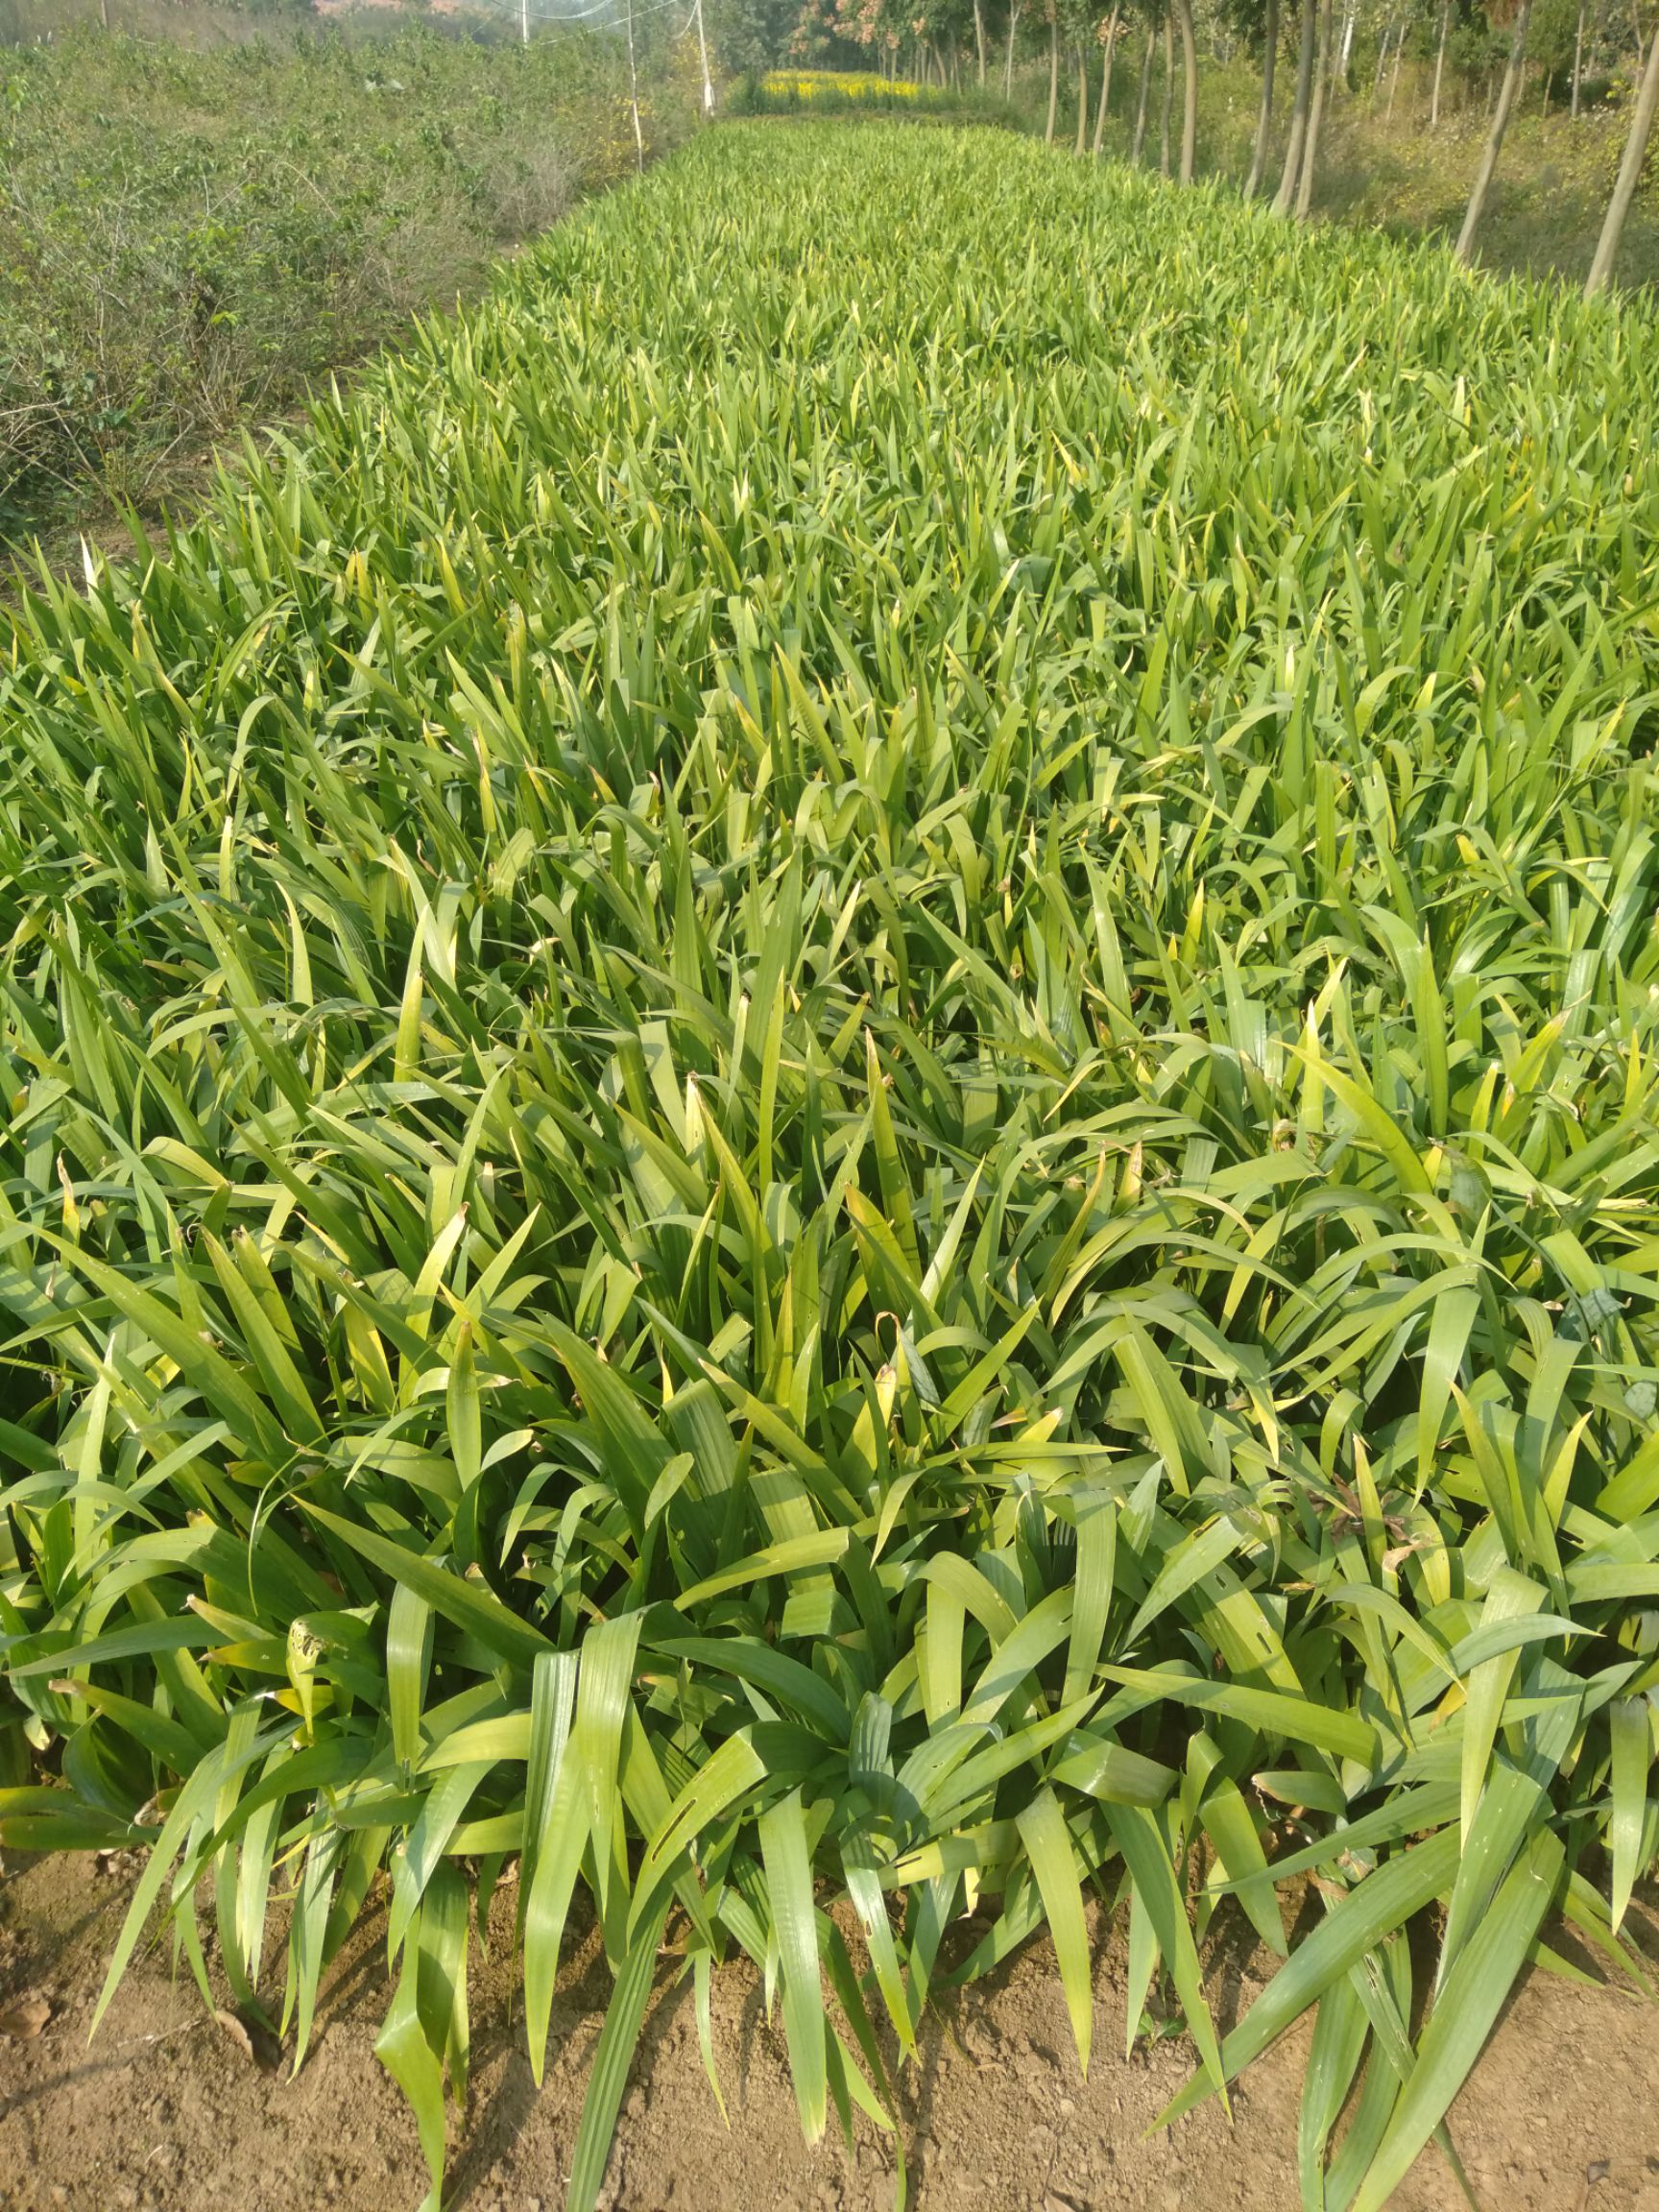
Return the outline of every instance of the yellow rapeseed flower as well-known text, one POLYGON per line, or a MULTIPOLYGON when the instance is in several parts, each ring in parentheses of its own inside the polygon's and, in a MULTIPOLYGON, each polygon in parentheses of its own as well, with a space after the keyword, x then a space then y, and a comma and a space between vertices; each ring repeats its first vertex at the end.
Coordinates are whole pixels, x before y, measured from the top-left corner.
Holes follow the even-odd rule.
POLYGON ((828 90, 854 100, 881 95, 915 100, 921 88, 913 82, 884 79, 879 73, 822 70, 773 70, 762 79, 762 88, 767 94, 809 100, 828 90))

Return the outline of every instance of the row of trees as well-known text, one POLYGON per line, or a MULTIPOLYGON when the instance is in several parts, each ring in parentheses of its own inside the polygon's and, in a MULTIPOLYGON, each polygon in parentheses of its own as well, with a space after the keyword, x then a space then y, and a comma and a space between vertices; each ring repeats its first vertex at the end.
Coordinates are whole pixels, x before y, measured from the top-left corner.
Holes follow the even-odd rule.
MULTIPOLYGON (((1473 255, 1505 138, 1532 64, 1545 71, 1546 96, 1559 80, 1577 117, 1610 48, 1633 31, 1637 87, 1623 156, 1588 280, 1592 294, 1607 284, 1641 175, 1659 99, 1659 23, 1646 38, 1634 0, 1626 22, 1619 0, 1209 0, 1203 29, 1212 50, 1226 56, 1242 44, 1261 58, 1261 100, 1244 196, 1270 192, 1278 214, 1306 221, 1311 211, 1322 132, 1338 86, 1353 86, 1360 57, 1375 64, 1374 98, 1387 79, 1389 112, 1407 44, 1432 72, 1428 128, 1439 129, 1453 72, 1488 74, 1490 118, 1455 250, 1465 262, 1473 255), (1291 74, 1289 130, 1276 177, 1269 171, 1280 84, 1291 74)), ((1190 0, 759 0, 789 17, 788 52, 802 60, 854 54, 886 72, 959 86, 967 80, 1012 94, 1017 48, 1039 42, 1047 63, 1046 136, 1058 135, 1063 71, 1075 70, 1075 151, 1100 153, 1119 52, 1140 57, 1130 159, 1148 159, 1156 59, 1163 55, 1160 160, 1164 173, 1190 182, 1196 163, 1200 39, 1190 0), (1178 143, 1173 134, 1177 73, 1182 92, 1178 143)))

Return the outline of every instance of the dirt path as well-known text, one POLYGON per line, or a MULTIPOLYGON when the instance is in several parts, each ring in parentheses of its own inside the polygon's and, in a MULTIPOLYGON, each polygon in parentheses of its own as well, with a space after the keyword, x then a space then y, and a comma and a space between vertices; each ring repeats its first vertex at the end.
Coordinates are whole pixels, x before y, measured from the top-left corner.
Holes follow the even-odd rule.
MULTIPOLYGON (((0 2009, 37 1988, 54 2009, 38 2037, 0 2041, 0 2212, 414 2212, 426 2186, 411 2120, 372 2053, 385 1992, 378 1928, 362 1930, 327 1985, 315 2050, 298 2080, 263 2071, 204 2013, 188 1976, 175 1985, 165 1947, 137 1962, 90 2047, 86 2028, 130 1882, 77 1859, 34 1863, 0 1885, 0 2009)), ((1079 2076, 1051 1954, 1038 1945, 932 2030, 908 2099, 913 2205, 933 2212, 1294 2212, 1295 2111, 1306 2034, 1291 2038, 1245 2078, 1231 2128, 1213 2104, 1158 2138, 1143 2131, 1187 2073, 1185 2046, 1174 2039, 1122 2060, 1120 1962, 1109 1949, 1100 1968, 1095 2056, 1087 2083, 1079 2076)), ((1637 2000, 1534 1976, 1512 2006, 1454 2117, 1454 2134, 1484 2212, 1659 2212, 1659 2015, 1637 2000)), ((701 2066, 691 1997, 665 1970, 622 2119, 605 2199, 614 2212, 883 2212, 894 2202, 891 2152, 870 2131, 853 2163, 834 2135, 813 2152, 802 2145, 778 2030, 767 2025, 755 1980, 736 1967, 715 1981, 715 2050, 733 2128, 726 2131, 701 2066)), ((556 2004, 545 2090, 532 2088, 501 1943, 472 1988, 474 2078, 445 2200, 455 2212, 561 2212, 566 2164, 608 1980, 591 1941, 578 1953, 556 2004)), ((1442 2159, 1429 2153, 1394 2199, 1401 2212, 1454 2212, 1462 2200, 1442 2159)), ((1223 1998, 1236 2009, 1264 1976, 1266 1961, 1248 1959, 1222 1977, 1223 1998)))

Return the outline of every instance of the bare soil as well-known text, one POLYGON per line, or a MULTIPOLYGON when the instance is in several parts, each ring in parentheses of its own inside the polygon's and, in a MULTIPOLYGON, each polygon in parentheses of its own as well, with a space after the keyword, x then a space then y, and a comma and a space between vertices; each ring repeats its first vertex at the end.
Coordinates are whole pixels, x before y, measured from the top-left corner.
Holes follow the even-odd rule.
MULTIPOLYGON (((372 2053, 386 1996, 382 1927, 371 1915, 330 1976, 313 2052, 298 2078, 263 2068, 239 2039, 205 2013, 186 1972, 175 1977, 166 1942, 137 1960, 90 2045, 87 2027, 132 1875, 83 1858, 24 1863, 0 1883, 0 2016, 23 2032, 0 2038, 0 2212, 414 2212, 427 2186, 411 2118, 372 2053)), ((921 2069, 903 2086, 912 2205, 930 2212, 1289 2212, 1296 2204, 1294 2125, 1307 2030, 1286 2039, 1244 2078, 1230 2125, 1214 2102, 1157 2136, 1146 2130, 1188 2072, 1190 2048, 1175 2034, 1122 2057, 1122 1960, 1111 1940, 1100 1947, 1095 2055, 1087 2082, 1079 2075, 1051 1951, 1040 1941, 929 2028, 921 2069)), ((726 2128, 700 2063, 691 1993, 666 1957, 607 2176, 611 2212, 880 2212, 894 2204, 893 2150, 871 2128, 850 2158, 835 2133, 813 2150, 802 2144, 778 2025, 768 2023, 757 1983, 739 1966, 715 1977, 714 2048, 733 2127, 726 2128)), ((1659 2212, 1659 2086, 1653 2008, 1615 1989, 1588 1990, 1538 1974, 1517 1993, 1453 2117, 1453 2134, 1483 2212, 1659 2212)), ((556 2002, 545 2088, 533 2088, 513 1996, 510 1895, 493 1911, 491 1957, 472 1983, 473 2081, 452 2151, 445 2203, 459 2212, 557 2212, 609 1979, 591 1935, 577 1942, 556 2002)), ((1228 2026, 1272 1970, 1266 1955, 1222 1953, 1210 1961, 1222 2025, 1228 2026)), ((1453 2212, 1464 2202, 1445 2160, 1429 2152, 1395 2196, 1398 2212, 1453 2212)))

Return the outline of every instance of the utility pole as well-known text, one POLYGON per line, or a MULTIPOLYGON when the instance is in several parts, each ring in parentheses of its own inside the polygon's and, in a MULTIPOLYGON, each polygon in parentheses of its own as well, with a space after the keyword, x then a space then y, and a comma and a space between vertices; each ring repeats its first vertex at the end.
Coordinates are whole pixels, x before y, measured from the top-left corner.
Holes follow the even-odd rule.
POLYGON ((520 0, 521 43, 527 47, 529 40, 529 29, 528 0, 520 0))
POLYGON ((634 14, 633 0, 628 0, 627 14, 627 38, 630 68, 632 116, 637 147, 637 162, 639 173, 643 173, 643 141, 637 95, 637 84, 634 32, 634 14))
POLYGON ((714 107, 714 96, 709 72, 705 32, 703 0, 696 0, 696 18, 703 80, 703 103, 705 118, 712 118, 714 107))

